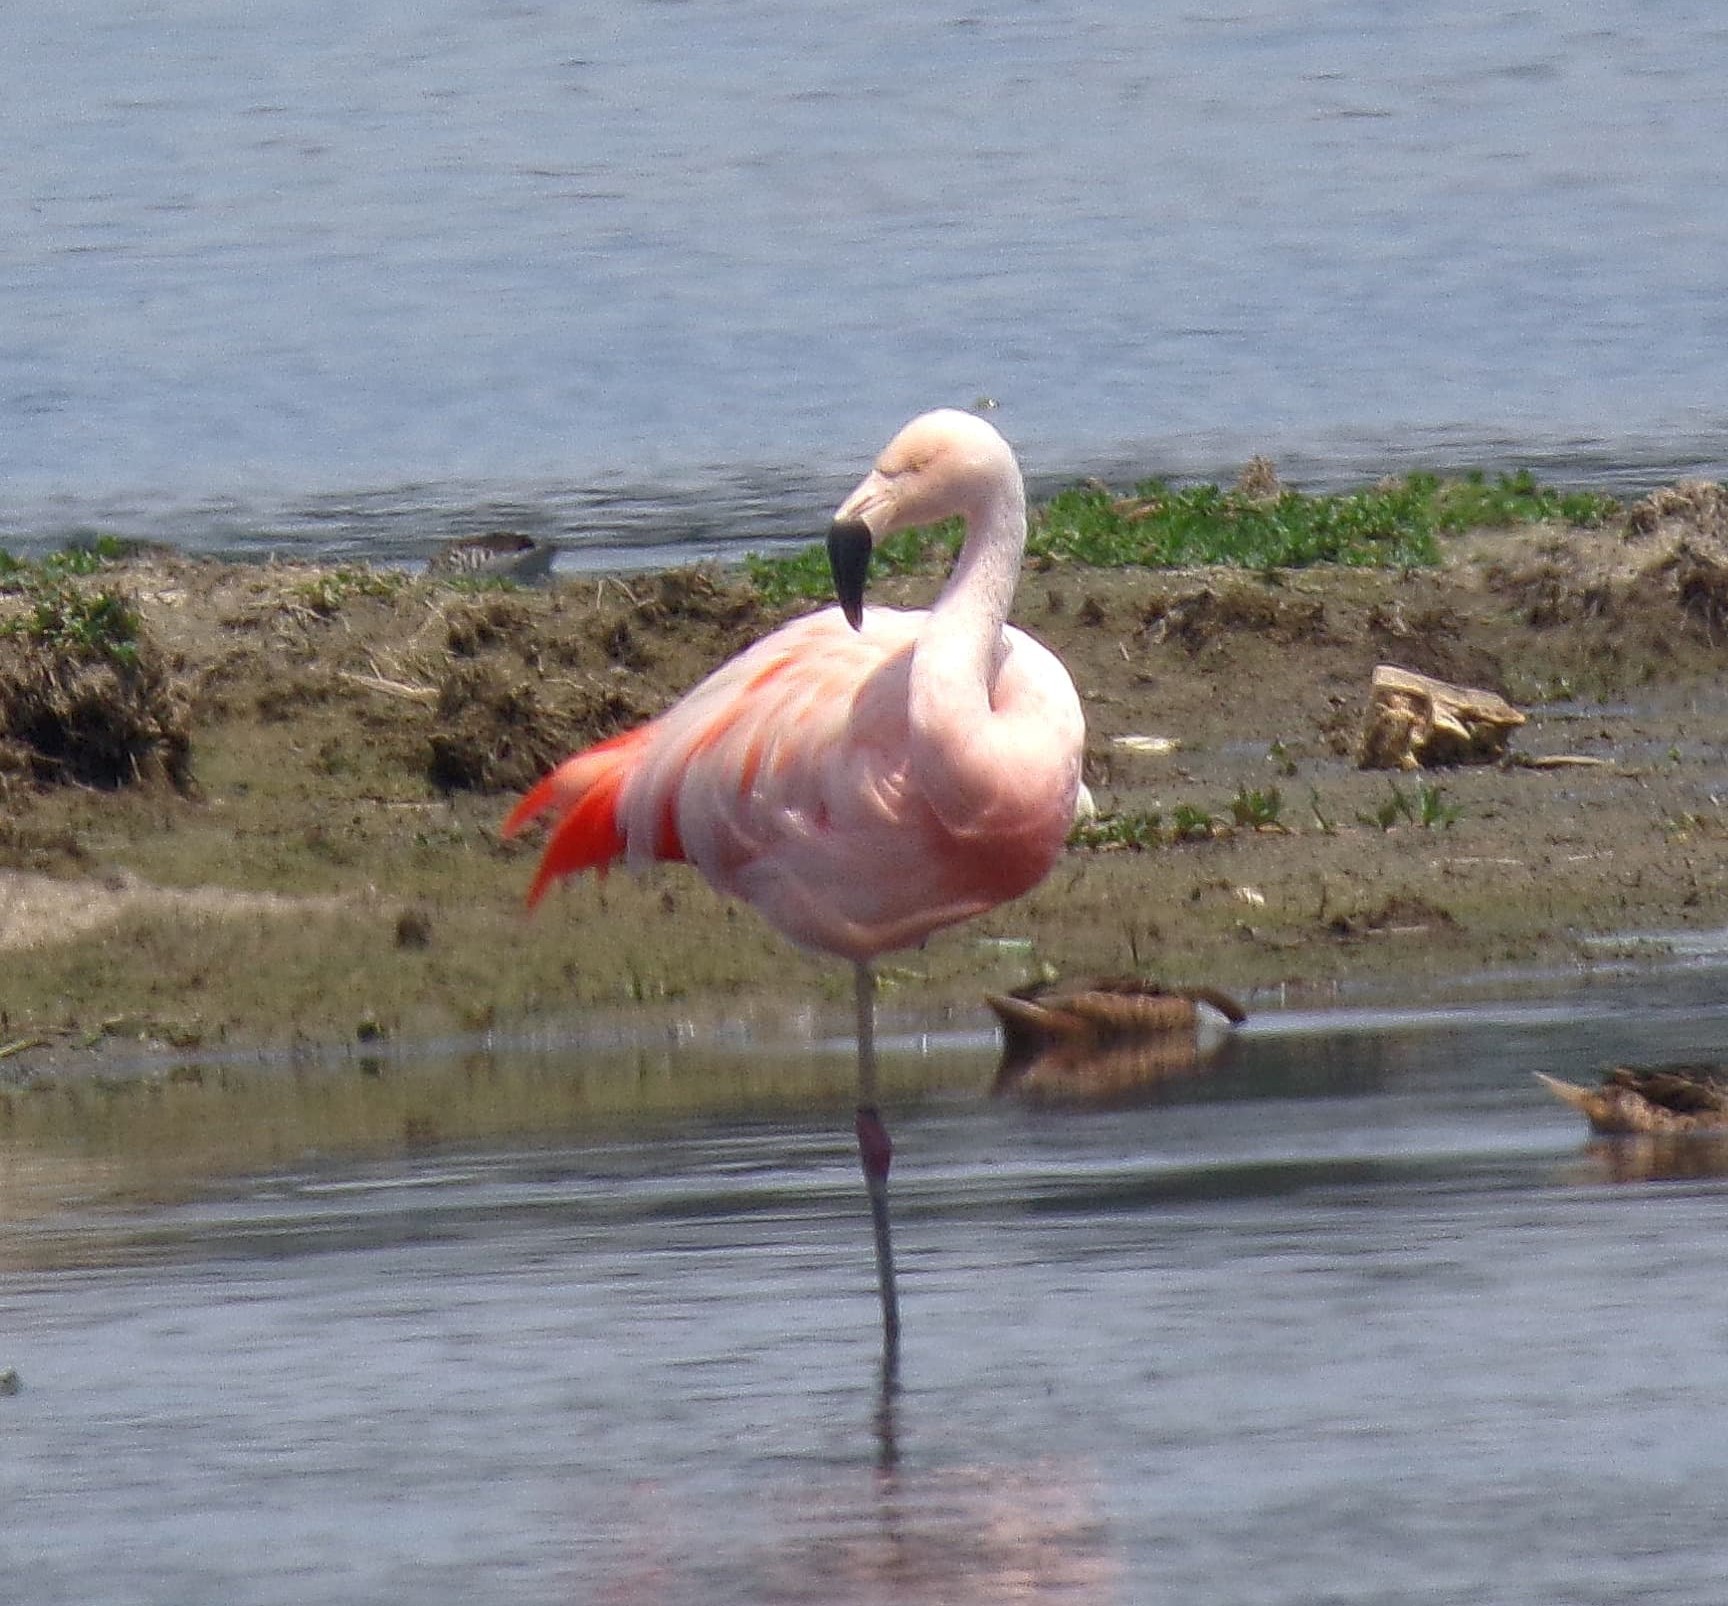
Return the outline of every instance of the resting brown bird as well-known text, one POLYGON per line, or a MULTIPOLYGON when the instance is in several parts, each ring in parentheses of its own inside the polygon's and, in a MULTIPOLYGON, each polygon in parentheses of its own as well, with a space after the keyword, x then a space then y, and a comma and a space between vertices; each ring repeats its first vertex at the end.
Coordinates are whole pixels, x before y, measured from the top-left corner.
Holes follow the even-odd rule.
POLYGON ((1600 1087, 1591 1089, 1538 1072, 1536 1078, 1558 1098, 1587 1117, 1593 1131, 1603 1135, 1728 1133, 1728 1078, 1722 1067, 1706 1065, 1673 1065, 1645 1068, 1619 1066, 1605 1073, 1600 1087))
POLYGON ((993 1092, 999 1095, 1096 1101, 1118 1097, 1194 1068, 1217 1046, 1220 1027, 1241 1024, 1247 1014, 1233 998, 1212 988, 1167 989, 1138 977, 1031 983, 1006 995, 985 995, 1003 1028, 1003 1055, 993 1092))
POLYGON ((497 532, 446 541, 430 558, 427 573, 449 578, 507 580, 522 584, 538 584, 550 578, 557 549, 554 545, 514 532, 497 532))

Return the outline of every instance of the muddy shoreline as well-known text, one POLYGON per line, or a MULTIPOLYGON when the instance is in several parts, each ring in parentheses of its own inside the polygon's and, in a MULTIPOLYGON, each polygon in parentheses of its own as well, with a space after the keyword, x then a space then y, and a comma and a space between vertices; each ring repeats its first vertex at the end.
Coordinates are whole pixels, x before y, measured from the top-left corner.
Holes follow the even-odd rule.
MULTIPOLYGON (((1102 808, 1157 818, 1163 835, 1145 845, 1075 849, 1034 895, 885 965, 890 993, 908 1004, 981 1012, 980 995, 1046 969, 1065 974, 1134 972, 1170 983, 1321 999, 1353 985, 1412 996, 1478 971, 1583 968, 1625 958, 1604 938, 1728 926, 1727 506, 1704 487, 1599 531, 1533 527, 1457 538, 1436 570, 1169 571, 1027 568, 1014 617, 1068 661, 1087 705, 1089 780, 1102 808), (1358 770, 1352 754, 1373 666, 1387 663, 1500 692, 1528 714, 1507 764, 1403 776, 1358 770), (1558 755, 1593 762, 1546 770, 1524 762, 1558 755)), ((229 565, 154 554, 70 583, 124 591, 185 737, 183 771, 120 787, 57 782, 15 740, 0 740, 0 1078, 151 1054, 394 1041, 567 1023, 591 1012, 669 1005, 709 1017, 841 1004, 847 985, 837 966, 793 953, 748 911, 725 905, 684 868, 570 887, 530 919, 520 909, 535 846, 501 843, 497 827, 514 793, 566 750, 651 715, 712 665, 798 609, 767 609, 741 577, 709 570, 560 582, 546 591, 479 590, 365 569, 229 565)), ((875 587, 875 601, 921 602, 934 582, 902 579, 875 587)))

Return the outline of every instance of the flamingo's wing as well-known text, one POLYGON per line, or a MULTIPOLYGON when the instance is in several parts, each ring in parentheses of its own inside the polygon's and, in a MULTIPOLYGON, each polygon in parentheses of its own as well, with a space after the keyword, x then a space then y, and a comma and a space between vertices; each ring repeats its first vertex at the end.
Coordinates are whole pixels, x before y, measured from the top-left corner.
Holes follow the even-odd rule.
POLYGON ((652 838, 667 796, 685 855, 715 886, 746 901, 795 943, 856 960, 909 945, 1022 893, 1048 872, 1072 821, 1082 722, 1071 684, 1061 672, 1072 717, 1043 693, 1045 650, 1011 630, 997 688, 1002 703, 982 723, 1027 728, 1027 739, 1002 741, 1000 759, 974 788, 955 789, 949 773, 961 747, 975 747, 976 728, 940 749, 914 735, 909 696, 913 653, 929 615, 866 609, 862 632, 853 632, 831 611, 791 625, 706 682, 665 717, 666 730, 646 759, 622 802, 631 855, 652 838), (1044 752, 1053 733, 1062 752, 1052 761, 1044 752))
POLYGON ((660 856, 654 849, 655 823, 670 812, 687 858, 726 890, 741 891, 735 879, 748 866, 798 841, 895 823, 904 783, 906 738, 905 679, 920 616, 870 609, 864 631, 854 631, 834 609, 791 622, 716 672, 656 721, 655 739, 635 772, 620 807, 632 865, 660 856))
POLYGON ((865 631, 853 631, 835 609, 788 623, 718 669, 655 720, 573 756, 541 780, 514 809, 503 827, 508 836, 543 815, 553 818, 553 832, 528 897, 532 906, 556 879, 624 859, 635 869, 657 860, 687 859, 723 890, 743 893, 737 878, 752 864, 789 842, 873 815, 889 824, 904 755, 904 669, 921 615, 869 609, 865 631))

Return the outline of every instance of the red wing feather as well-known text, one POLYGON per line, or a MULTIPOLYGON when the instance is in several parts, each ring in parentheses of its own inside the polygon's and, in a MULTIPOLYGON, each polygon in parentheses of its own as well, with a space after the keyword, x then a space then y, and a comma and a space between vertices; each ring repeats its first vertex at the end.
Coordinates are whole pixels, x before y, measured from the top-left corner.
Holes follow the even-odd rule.
MULTIPOLYGON (((541 780, 522 798, 504 823, 503 833, 507 838, 543 815, 554 815, 553 831, 525 900, 532 909, 555 880, 591 869, 602 872, 625 852, 626 840, 618 819, 618 801, 651 729, 645 726, 621 734, 573 756, 541 780)), ((655 843, 655 858, 680 860, 683 855, 669 799, 655 843)))

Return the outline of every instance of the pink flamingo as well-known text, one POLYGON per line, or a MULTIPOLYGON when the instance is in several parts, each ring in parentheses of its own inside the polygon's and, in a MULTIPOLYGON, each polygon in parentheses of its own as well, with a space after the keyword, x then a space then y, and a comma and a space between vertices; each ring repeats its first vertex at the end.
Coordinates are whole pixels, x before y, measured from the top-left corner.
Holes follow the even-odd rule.
POLYGON ((897 1365, 899 1322, 887 1203, 891 1143, 877 1108, 872 960, 1029 891, 1057 861, 1075 816, 1085 726, 1072 678, 1053 653, 1006 622, 1024 551, 1027 505, 1014 453, 989 423, 955 409, 918 416, 901 430, 835 514, 827 545, 840 606, 791 621, 721 667, 655 720, 573 756, 537 783, 506 820, 506 836, 544 815, 555 823, 527 900, 532 907, 556 879, 623 859, 632 869, 665 859, 689 862, 719 891, 746 901, 792 942, 854 963, 858 1066, 857 1140, 872 1213, 887 1370, 897 1365), (960 514, 967 532, 955 569, 930 610, 863 608, 869 553, 889 534, 960 514))

